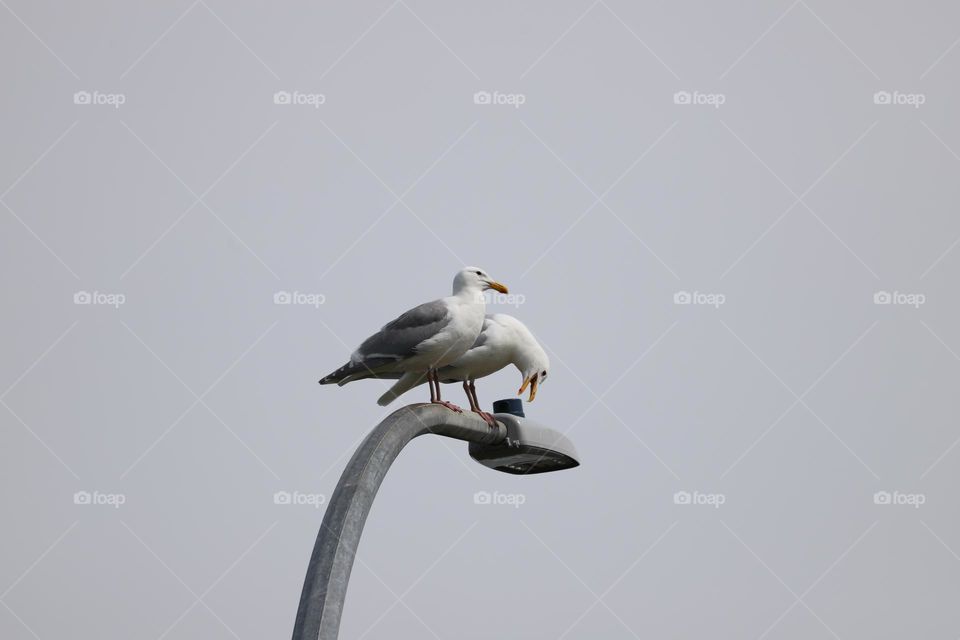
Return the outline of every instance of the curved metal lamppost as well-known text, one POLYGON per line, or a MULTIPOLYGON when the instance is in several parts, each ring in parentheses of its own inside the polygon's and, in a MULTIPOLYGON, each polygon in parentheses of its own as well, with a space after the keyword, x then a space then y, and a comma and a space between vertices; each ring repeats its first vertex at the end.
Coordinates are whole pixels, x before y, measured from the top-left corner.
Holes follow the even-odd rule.
POLYGON ((389 415, 368 434, 347 465, 327 506, 307 570, 293 633, 293 640, 333 640, 337 638, 348 581, 364 525, 378 489, 392 463, 407 444, 420 435, 435 434, 469 442, 469 455, 482 464, 505 473, 528 474, 555 471, 578 466, 577 454, 571 442, 561 434, 525 418, 519 399, 494 403, 496 427, 491 427, 473 413, 458 414, 436 404, 417 404, 404 407, 389 415))

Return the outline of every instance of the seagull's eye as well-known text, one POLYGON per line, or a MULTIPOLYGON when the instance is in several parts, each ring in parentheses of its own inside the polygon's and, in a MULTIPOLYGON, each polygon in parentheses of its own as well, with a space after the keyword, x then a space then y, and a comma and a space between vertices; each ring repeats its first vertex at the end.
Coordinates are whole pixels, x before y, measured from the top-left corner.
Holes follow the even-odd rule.
POLYGON ((544 371, 541 373, 541 377, 545 379, 547 376, 547 371, 544 371))
POLYGON ((481 276, 482 276, 482 272, 480 271, 475 271, 476 275, 481 276))

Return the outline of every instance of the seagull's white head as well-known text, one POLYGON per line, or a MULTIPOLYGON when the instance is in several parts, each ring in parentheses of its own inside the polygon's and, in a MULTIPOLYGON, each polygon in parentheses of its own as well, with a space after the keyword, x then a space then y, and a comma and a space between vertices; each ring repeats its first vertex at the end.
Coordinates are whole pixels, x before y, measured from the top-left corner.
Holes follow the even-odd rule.
POLYGON ((474 292, 479 294, 486 290, 491 289, 505 294, 509 292, 506 286, 494 280, 482 269, 475 267, 466 267, 458 272, 454 279, 453 286, 453 294, 457 295, 464 292, 474 292))
POLYGON ((545 382, 548 376, 550 364, 548 355, 531 332, 523 322, 506 314, 495 314, 490 318, 510 331, 511 340, 513 344, 513 363, 522 375, 522 385, 518 391, 519 396, 523 394, 526 389, 530 388, 528 402, 532 402, 536 396, 539 386, 545 382))
POLYGON ((545 382, 548 376, 549 366, 549 358, 542 348, 534 341, 533 348, 520 349, 526 353, 518 357, 517 365, 523 377, 522 387, 518 391, 518 395, 522 395, 526 388, 530 388, 528 402, 534 402, 539 386, 545 382))

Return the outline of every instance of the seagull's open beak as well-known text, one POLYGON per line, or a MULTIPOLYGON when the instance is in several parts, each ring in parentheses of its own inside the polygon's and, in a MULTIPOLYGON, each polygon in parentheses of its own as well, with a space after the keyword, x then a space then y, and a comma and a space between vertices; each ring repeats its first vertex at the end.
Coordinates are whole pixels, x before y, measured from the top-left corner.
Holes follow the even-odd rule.
POLYGON ((500 293, 504 294, 508 294, 508 288, 504 285, 498 282, 490 280, 486 282, 487 288, 492 289, 500 293))
POLYGON ((537 376, 532 376, 532 377, 524 379, 523 384, 518 391, 518 395, 522 395, 529 384, 530 390, 528 402, 533 402, 535 398, 537 392, 538 384, 538 380, 537 376))

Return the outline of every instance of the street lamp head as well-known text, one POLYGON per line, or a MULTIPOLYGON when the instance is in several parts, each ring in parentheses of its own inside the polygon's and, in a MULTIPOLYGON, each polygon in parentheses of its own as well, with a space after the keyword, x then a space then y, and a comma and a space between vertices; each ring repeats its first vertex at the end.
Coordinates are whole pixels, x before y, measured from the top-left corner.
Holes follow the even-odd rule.
POLYGON ((578 454, 571 441, 560 433, 524 416, 521 399, 511 399, 494 402, 494 416, 500 422, 504 424, 507 430, 507 437, 501 444, 493 445, 470 442, 469 453, 472 458, 484 466, 510 474, 533 474, 564 470, 579 466, 578 454))

